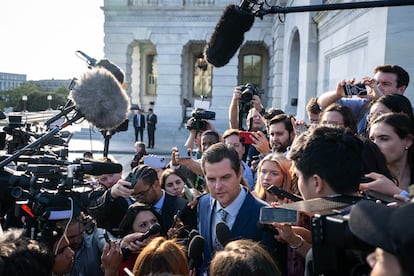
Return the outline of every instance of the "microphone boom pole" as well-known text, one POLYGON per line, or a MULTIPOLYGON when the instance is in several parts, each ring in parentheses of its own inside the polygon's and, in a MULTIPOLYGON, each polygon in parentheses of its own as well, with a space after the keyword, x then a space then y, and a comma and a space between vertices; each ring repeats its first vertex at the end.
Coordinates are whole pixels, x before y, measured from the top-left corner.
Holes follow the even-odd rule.
POLYGON ((255 16, 262 18, 265 14, 283 14, 301 12, 321 11, 332 10, 337 10, 356 9, 365 8, 388 7, 397 6, 414 5, 414 0, 385 0, 383 1, 366 1, 362 2, 340 3, 326 4, 303 6, 292 6, 288 7, 276 6, 271 6, 268 10, 262 7, 255 12, 255 16))

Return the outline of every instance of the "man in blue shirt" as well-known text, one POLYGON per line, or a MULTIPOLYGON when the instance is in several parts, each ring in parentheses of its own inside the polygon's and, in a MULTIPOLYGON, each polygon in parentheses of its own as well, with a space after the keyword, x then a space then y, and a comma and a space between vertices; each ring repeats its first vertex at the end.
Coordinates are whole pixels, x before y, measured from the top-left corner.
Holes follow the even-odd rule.
POLYGON ((355 80, 351 80, 347 82, 344 80, 339 81, 335 91, 328 91, 319 96, 317 102, 322 109, 335 102, 348 107, 352 109, 358 120, 358 124, 357 126, 359 134, 364 134, 367 124, 367 120, 366 118, 369 112, 369 105, 370 101, 384 95, 393 94, 404 94, 409 83, 409 74, 401 67, 397 65, 379 65, 374 70, 375 74, 373 78, 367 77, 362 78, 361 83, 362 83, 369 87, 367 95, 353 96, 346 95, 343 86, 347 83, 354 83, 355 80))

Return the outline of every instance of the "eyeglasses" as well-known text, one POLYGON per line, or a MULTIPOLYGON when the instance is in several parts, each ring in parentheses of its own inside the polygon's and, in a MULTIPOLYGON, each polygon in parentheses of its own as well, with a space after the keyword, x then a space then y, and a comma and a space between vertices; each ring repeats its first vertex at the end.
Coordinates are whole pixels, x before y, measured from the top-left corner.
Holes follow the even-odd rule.
POLYGON ((142 198, 146 197, 149 191, 152 189, 153 185, 152 184, 144 191, 142 191, 135 194, 131 194, 131 196, 133 199, 142 198))

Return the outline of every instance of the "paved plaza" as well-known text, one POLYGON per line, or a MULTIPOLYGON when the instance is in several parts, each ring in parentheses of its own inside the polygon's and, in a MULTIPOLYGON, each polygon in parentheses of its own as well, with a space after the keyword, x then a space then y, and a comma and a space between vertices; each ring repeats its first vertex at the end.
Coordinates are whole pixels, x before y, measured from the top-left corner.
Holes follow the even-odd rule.
MULTIPOLYGON (((92 151, 94 154, 94 158, 100 158, 103 154, 105 141, 103 134, 94 128, 89 128, 87 124, 83 124, 80 126, 75 126, 70 129, 74 134, 69 142, 69 159, 71 160, 81 157, 84 151, 92 151)), ((119 132, 112 135, 109 141, 108 154, 109 157, 114 159, 123 165, 125 172, 129 171, 129 163, 132 159, 134 155, 134 128, 130 125, 127 131, 119 132)), ((163 130, 162 127, 157 127, 155 134, 155 145, 153 149, 147 149, 147 153, 151 154, 164 156, 168 160, 170 160, 171 148, 178 145, 183 145, 187 138, 188 130, 184 128, 178 129, 173 133, 163 130)), ((146 131, 144 133, 144 141, 146 145, 148 143, 148 139, 146 131)))

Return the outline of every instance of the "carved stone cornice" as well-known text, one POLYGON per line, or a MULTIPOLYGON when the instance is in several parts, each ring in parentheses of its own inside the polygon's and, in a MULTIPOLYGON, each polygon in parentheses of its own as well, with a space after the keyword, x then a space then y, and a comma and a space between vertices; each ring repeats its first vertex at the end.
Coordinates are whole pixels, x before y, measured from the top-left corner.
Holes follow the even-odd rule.
MULTIPOLYGON (((367 12, 372 9, 368 8, 363 9, 340 10, 332 11, 322 11, 316 14, 313 19, 317 25, 319 33, 319 41, 320 41, 332 35, 337 32, 342 28, 347 25, 351 23, 361 16, 367 13, 367 12)), ((339 2, 341 1, 330 0, 326 4, 339 2)))

